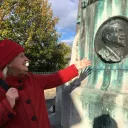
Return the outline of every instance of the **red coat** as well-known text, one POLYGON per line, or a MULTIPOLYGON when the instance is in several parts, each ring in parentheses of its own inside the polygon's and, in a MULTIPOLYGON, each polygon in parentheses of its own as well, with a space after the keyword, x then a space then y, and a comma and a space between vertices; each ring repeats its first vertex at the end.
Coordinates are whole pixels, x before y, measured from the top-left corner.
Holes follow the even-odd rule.
POLYGON ((58 72, 54 74, 48 75, 35 75, 31 73, 18 77, 10 76, 7 77, 5 81, 12 87, 14 87, 18 89, 19 94, 19 98, 16 102, 14 109, 11 109, 11 107, 8 101, 5 96, 5 92, 6 93, 0 86, 0 101, 1 99, 0 106, 0 127, 2 126, 5 128, 50 128, 50 125, 47 112, 45 100, 44 95, 44 90, 47 89, 51 88, 56 87, 63 84, 78 75, 78 72, 75 66, 73 65, 65 69, 58 72))

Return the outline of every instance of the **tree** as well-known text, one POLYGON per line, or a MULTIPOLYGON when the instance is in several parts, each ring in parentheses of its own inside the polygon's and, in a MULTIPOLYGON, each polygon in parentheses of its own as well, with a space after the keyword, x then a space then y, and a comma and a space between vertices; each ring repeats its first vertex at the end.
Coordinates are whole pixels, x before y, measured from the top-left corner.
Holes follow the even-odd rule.
POLYGON ((65 55, 69 54, 71 48, 64 43, 57 43, 60 36, 57 32, 55 27, 58 22, 58 18, 57 17, 53 17, 53 12, 52 14, 51 5, 47 3, 49 2, 46 0, 4 0, 1 5, 0 8, 0 18, 1 22, 0 23, 0 38, 7 38, 15 41, 21 44, 25 47, 26 53, 30 60, 30 70, 33 71, 53 71, 58 70, 64 67, 68 60, 65 56, 65 55))

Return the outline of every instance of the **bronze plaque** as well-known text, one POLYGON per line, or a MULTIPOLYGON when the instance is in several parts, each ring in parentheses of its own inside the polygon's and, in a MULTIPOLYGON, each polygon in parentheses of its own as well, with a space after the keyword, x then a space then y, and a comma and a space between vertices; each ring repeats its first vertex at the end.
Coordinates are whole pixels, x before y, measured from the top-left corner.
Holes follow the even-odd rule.
POLYGON ((96 34, 94 43, 95 47, 95 50, 97 54, 100 58, 103 61, 107 63, 113 63, 120 62, 128 53, 128 19, 124 17, 118 16, 114 17, 112 17, 105 21, 99 28, 96 34))

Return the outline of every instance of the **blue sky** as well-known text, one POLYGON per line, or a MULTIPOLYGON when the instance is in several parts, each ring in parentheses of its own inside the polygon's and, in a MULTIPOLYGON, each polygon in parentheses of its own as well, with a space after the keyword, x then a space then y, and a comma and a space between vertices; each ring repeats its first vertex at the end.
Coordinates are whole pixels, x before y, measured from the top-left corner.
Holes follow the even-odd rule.
POLYGON ((51 3, 51 7, 53 11, 53 15, 58 17, 59 18, 59 22, 56 26, 57 30, 61 35, 61 36, 60 40, 65 42, 70 45, 72 44, 74 37, 76 33, 76 22, 78 7, 78 0, 49 0, 49 3, 51 3))

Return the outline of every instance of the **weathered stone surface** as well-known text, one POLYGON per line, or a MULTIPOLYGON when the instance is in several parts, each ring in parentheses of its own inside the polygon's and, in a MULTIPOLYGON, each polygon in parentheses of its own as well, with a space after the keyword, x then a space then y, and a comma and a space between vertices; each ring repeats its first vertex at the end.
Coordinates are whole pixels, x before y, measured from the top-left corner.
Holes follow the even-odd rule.
MULTIPOLYGON (((124 34, 126 34, 126 43, 125 51, 128 51, 128 38, 127 34, 128 30, 127 26, 128 8, 128 0, 82 0, 79 2, 83 2, 79 8, 78 23, 77 38, 75 38, 73 46, 73 51, 71 59, 71 63, 73 63, 80 59, 86 57, 90 60, 92 60, 92 72, 86 79, 80 78, 76 81, 65 86, 62 90, 62 96, 61 123, 63 127, 68 128, 124 128, 128 128, 128 61, 127 52, 123 54, 124 56, 120 60, 113 63, 113 61, 107 61, 107 63, 101 58, 98 56, 96 48, 95 41, 98 37, 97 38, 97 33, 100 27, 106 23, 110 18, 114 18, 115 16, 119 19, 124 18, 123 21, 126 20, 126 25, 123 25, 124 34)), ((118 39, 121 37, 117 35, 118 39)), ((107 51, 103 54, 106 55, 107 51)), ((118 45, 112 45, 116 47, 118 45)), ((100 46, 97 47, 100 48, 100 46)))

